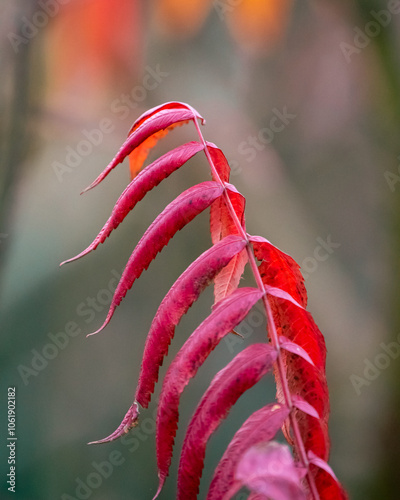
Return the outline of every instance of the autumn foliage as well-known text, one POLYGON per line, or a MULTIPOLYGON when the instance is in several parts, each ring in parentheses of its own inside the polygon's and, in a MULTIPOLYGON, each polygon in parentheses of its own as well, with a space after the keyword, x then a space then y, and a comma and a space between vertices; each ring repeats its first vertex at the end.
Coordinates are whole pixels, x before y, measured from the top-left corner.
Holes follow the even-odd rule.
POLYGON ((215 301, 210 314, 190 336, 170 363, 162 383, 156 426, 156 443, 159 484, 154 499, 158 496, 168 476, 178 424, 180 398, 185 388, 221 340, 231 334, 258 301, 262 302, 267 320, 268 334, 264 343, 249 345, 215 376, 200 401, 186 430, 178 471, 177 499, 197 499, 208 441, 241 395, 270 373, 275 375, 277 391, 276 401, 268 402, 248 418, 238 430, 222 456, 209 487, 207 499, 229 499, 245 486, 250 492, 249 499, 343 499, 348 498, 327 462, 330 448, 328 432, 329 400, 325 369, 326 348, 323 336, 306 308, 307 296, 302 275, 295 261, 263 237, 247 234, 245 222, 245 199, 229 181, 230 167, 221 150, 203 138, 199 124, 205 121, 196 110, 184 103, 170 102, 149 110, 136 120, 120 150, 110 164, 87 189, 95 187, 120 163, 129 156, 133 179, 118 199, 109 218, 94 241, 74 259, 84 256, 105 240, 144 196, 193 157, 202 152, 210 168, 211 178, 184 191, 163 210, 146 231, 133 251, 114 294, 106 320, 98 332, 108 324, 116 309, 136 280, 176 233, 209 207, 212 246, 197 258, 175 282, 161 303, 148 331, 134 401, 116 431, 96 443, 108 442, 118 438, 138 424, 140 409, 148 407, 162 365, 179 322, 207 286, 213 283, 215 301), (193 122, 199 139, 183 144, 143 168, 149 151, 171 128, 193 122), (251 268, 256 286, 238 286, 246 265, 251 268), (279 429, 283 431, 290 447, 273 441, 279 429))

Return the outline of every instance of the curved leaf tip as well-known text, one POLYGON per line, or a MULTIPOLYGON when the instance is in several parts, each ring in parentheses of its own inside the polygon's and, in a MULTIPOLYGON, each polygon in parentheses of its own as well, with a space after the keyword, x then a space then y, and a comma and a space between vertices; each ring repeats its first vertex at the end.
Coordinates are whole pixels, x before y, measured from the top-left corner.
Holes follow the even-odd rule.
POLYGON ((100 332, 107 326, 111 319, 113 315, 116 308, 116 306, 112 305, 111 305, 108 313, 106 318, 104 322, 99 329, 93 332, 86 335, 86 337, 89 337, 95 335, 100 332))
POLYGON ((107 437, 100 440, 90 442, 87 444, 100 444, 114 441, 123 435, 127 433, 134 427, 138 426, 139 411, 139 407, 137 402, 135 401, 131 406, 127 412, 121 423, 115 431, 107 437))

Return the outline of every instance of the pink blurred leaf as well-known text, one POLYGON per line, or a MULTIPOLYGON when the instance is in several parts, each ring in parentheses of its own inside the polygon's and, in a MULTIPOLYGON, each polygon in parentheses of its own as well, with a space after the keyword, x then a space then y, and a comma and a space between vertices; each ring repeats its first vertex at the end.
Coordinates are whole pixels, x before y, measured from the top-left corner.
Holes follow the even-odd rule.
POLYGON ((272 500, 305 500, 306 496, 301 484, 299 473, 295 465, 291 454, 287 445, 283 445, 275 442, 270 442, 266 444, 259 444, 252 447, 244 454, 238 465, 236 472, 236 480, 248 488, 256 493, 264 495, 272 500))

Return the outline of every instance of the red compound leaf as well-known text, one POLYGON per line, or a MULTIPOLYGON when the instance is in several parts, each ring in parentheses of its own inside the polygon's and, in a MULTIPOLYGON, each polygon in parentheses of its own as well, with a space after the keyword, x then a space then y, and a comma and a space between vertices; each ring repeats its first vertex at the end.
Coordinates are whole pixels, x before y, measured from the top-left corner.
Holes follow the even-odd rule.
POLYGON ((146 194, 203 149, 211 170, 212 180, 188 189, 169 204, 150 226, 134 249, 116 289, 106 320, 100 330, 109 322, 115 310, 135 281, 175 234, 206 208, 210 206, 210 230, 213 247, 202 254, 178 279, 162 301, 151 325, 146 342, 135 399, 118 428, 109 436, 93 443, 104 443, 118 438, 137 425, 139 408, 148 406, 164 359, 179 322, 209 283, 214 280, 214 305, 211 313, 187 340, 169 367, 162 386, 157 417, 157 460, 160 480, 157 497, 168 474, 178 422, 180 397, 185 387, 218 343, 243 320, 254 304, 262 297, 271 343, 249 345, 216 375, 200 402, 189 425, 183 445, 178 476, 178 500, 191 500, 197 497, 208 440, 240 396, 273 368, 276 380, 278 401, 266 406, 249 417, 235 435, 219 463, 207 499, 228 499, 243 487, 250 489, 249 500, 302 500, 306 497, 301 484, 307 485, 307 500, 346 500, 347 496, 326 461, 329 453, 328 419, 329 401, 325 370, 326 347, 323 337, 312 317, 306 310, 307 296, 299 266, 293 259, 262 237, 247 235, 245 225, 245 198, 229 183, 230 167, 222 151, 203 138, 198 121, 205 122, 197 111, 185 103, 170 102, 147 111, 136 120, 119 152, 108 166, 87 189, 94 187, 128 156, 133 180, 120 196, 109 218, 92 244, 75 258, 82 257, 102 243, 146 194), (172 129, 193 120, 200 142, 190 142, 174 149, 141 170, 151 148, 172 129), (248 260, 257 288, 237 288, 248 260), (295 460, 291 457, 287 447, 270 442, 281 426, 289 444, 293 444, 295 460))

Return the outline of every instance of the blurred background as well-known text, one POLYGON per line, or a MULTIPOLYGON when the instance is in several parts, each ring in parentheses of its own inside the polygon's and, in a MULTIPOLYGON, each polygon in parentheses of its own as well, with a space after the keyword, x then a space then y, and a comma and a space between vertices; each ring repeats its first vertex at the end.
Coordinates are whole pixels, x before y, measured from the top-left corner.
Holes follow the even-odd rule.
MULTIPOLYGON (((247 198, 246 218, 249 233, 263 235, 301 264, 309 294, 309 307, 325 337, 328 350, 327 370, 331 399, 331 465, 353 499, 399 499, 400 316, 399 312, 400 198, 400 5, 397 1, 193 0, 119 0, 3 0, 0 27, 0 319, 1 338, 0 447, 1 497, 25 500, 75 499, 120 500, 152 498, 157 488, 153 405, 142 413, 142 423, 127 439, 98 447, 85 444, 113 432, 133 400, 146 333, 159 304, 175 279, 210 243, 206 212, 178 234, 130 291, 107 328, 97 336, 85 338, 103 323, 115 283, 139 238, 157 214, 183 189, 209 178, 207 163, 200 154, 146 197, 107 242, 84 259, 59 269, 60 262, 80 252, 95 238, 129 179, 128 163, 119 166, 100 186, 81 197, 79 193, 103 170, 122 144, 134 120, 147 109, 173 99, 190 103, 207 119, 203 134, 223 150, 232 167, 231 181, 247 198), (16 494, 7 492, 7 387, 16 387, 17 417, 17 463, 16 494)), ((182 396, 182 411, 172 470, 160 499, 174 498, 179 452, 187 421, 211 379, 246 343, 264 341, 266 325, 245 327, 245 344, 230 338, 220 344, 182 396)), ((270 376, 242 398, 210 442, 199 498, 204 498, 211 475, 234 431, 256 408, 274 399, 274 385, 270 376)), ((171 356, 208 313, 213 296, 210 288, 178 326, 171 356)), ((159 143, 149 160, 197 136, 192 124, 177 129, 159 143)))

